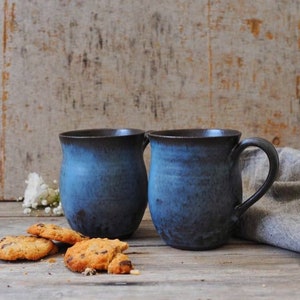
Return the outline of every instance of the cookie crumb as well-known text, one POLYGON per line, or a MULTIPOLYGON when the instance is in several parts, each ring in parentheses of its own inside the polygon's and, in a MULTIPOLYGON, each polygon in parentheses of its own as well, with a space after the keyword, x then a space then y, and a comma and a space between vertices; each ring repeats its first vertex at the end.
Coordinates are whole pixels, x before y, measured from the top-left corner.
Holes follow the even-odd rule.
POLYGON ((132 269, 131 271, 130 269, 130 274, 133 275, 140 275, 140 271, 137 269, 132 269))
POLYGON ((89 268, 87 267, 82 273, 83 275, 88 276, 95 275, 96 274, 96 270, 93 268, 89 268))

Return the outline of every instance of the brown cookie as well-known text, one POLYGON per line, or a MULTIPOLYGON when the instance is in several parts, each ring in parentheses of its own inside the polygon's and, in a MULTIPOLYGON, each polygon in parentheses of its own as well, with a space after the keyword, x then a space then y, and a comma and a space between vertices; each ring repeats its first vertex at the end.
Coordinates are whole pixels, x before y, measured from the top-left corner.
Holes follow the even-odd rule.
POLYGON ((108 270, 107 268, 108 273, 113 274, 130 274, 131 270, 133 270, 133 266, 131 261, 127 255, 123 253, 117 253, 113 259, 108 266, 108 270))
POLYGON ((64 258, 65 265, 71 270, 75 272, 84 272, 87 268, 94 269, 98 271, 107 271, 108 267, 110 263, 116 255, 118 253, 128 248, 128 244, 117 239, 113 240, 97 238, 91 238, 93 239, 86 240, 79 242, 67 249, 64 258))
POLYGON ((38 260, 50 254, 55 254, 58 250, 57 246, 50 240, 38 237, 30 236, 5 236, 0 241, 0 259, 5 260, 11 261, 20 260, 38 260))
POLYGON ((62 227, 58 225, 52 224, 38 223, 31 226, 27 229, 27 232, 33 235, 34 235, 45 238, 70 244, 74 244, 77 242, 88 239, 89 238, 85 236, 80 233, 69 228, 62 227))
POLYGON ((116 252, 122 252, 128 249, 129 246, 127 242, 120 241, 119 239, 113 239, 103 238, 99 240, 101 240, 101 243, 110 245, 118 251, 116 252))

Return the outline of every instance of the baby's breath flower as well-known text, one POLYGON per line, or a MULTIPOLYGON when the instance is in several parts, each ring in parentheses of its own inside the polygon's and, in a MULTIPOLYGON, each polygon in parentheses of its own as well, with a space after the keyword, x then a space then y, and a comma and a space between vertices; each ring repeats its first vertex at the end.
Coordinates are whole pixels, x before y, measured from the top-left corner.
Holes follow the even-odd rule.
POLYGON ((44 209, 44 210, 46 214, 49 214, 51 212, 51 208, 49 206, 44 209))
POLYGON ((37 209, 40 207, 44 207, 46 206, 45 210, 46 214, 51 212, 51 207, 56 208, 55 213, 57 215, 63 215, 63 211, 60 202, 60 198, 58 185, 57 180, 53 180, 52 186, 47 185, 39 174, 35 173, 30 173, 26 181, 27 187, 25 191, 22 205, 24 209, 24 213, 30 213, 32 209, 37 209))
POLYGON ((31 208, 28 207, 24 209, 23 212, 25 214, 30 214, 31 212, 31 208))
POLYGON ((63 210, 61 205, 59 204, 57 207, 53 208, 53 213, 58 216, 63 215, 63 210))
POLYGON ((47 206, 48 205, 48 201, 45 199, 44 198, 41 202, 41 203, 43 206, 47 206))
POLYGON ((36 203, 35 201, 33 204, 32 202, 32 207, 33 209, 37 209, 38 205, 37 201, 36 203))

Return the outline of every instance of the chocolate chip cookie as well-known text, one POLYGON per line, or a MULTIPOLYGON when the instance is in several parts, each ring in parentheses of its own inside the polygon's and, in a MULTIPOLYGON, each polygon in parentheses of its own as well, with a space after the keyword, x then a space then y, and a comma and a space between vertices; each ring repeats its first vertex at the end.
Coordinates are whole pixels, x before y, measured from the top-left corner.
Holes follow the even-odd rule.
POLYGON ((75 272, 84 272, 87 268, 92 269, 99 271, 107 271, 110 267, 110 273, 114 273, 118 274, 127 272, 131 265, 127 256, 120 256, 121 253, 128 248, 128 244, 117 239, 114 240, 97 238, 93 238, 91 239, 82 241, 75 244, 69 248, 67 250, 64 257, 64 262, 67 267, 71 270, 75 272), (116 260, 113 265, 109 266, 114 260, 115 258, 116 260))
POLYGON ((34 224, 27 229, 27 232, 30 234, 41 237, 69 244, 74 244, 77 242, 88 239, 89 238, 76 231, 69 228, 62 227, 58 225, 53 224, 41 223, 36 223, 38 224, 34 224))
POLYGON ((9 236, 3 237, 0 241, 0 259, 5 260, 11 261, 20 260, 38 260, 50 254, 55 254, 58 250, 57 246, 50 240, 43 238, 32 236, 25 236, 19 235, 21 236, 9 236))
POLYGON ((117 253, 114 257, 112 261, 109 263, 107 271, 111 274, 129 274, 133 268, 132 262, 131 261, 127 255, 123 253, 117 253))

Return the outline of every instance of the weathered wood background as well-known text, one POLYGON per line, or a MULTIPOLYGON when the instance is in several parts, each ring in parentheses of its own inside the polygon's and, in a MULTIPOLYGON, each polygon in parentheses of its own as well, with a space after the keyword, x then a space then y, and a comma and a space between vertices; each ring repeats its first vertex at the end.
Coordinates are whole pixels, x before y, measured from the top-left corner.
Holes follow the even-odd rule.
MULTIPOLYGON (((300 147, 300 0, 259 0, 255 1, 237 0, 158 0, 105 1, 79 0, 0 0, 0 25, 1 39, 0 62, 1 69, 0 178, 0 199, 14 199, 23 193, 25 186, 24 182, 29 172, 36 171, 47 180, 58 178, 61 156, 58 133, 66 130, 96 127, 134 127, 144 129, 206 127, 229 127, 243 131, 243 137, 262 136, 278 146, 300 147)), ((148 155, 148 149, 145 154, 146 164, 148 155)))

